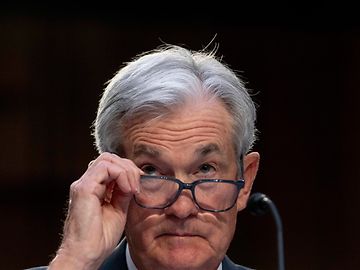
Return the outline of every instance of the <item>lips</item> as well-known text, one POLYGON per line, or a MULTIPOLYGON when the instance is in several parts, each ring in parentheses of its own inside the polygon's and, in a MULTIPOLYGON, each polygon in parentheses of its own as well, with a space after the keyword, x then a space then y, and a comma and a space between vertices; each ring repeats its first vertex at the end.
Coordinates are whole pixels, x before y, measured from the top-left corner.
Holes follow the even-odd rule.
POLYGON ((173 237, 180 237, 178 238, 185 237, 198 237, 205 238, 209 235, 209 231, 207 226, 206 225, 191 223, 184 224, 174 223, 165 223, 167 224, 162 224, 158 226, 156 231, 155 234, 156 237, 166 236, 173 237))
POLYGON ((165 233, 160 235, 161 236, 170 236, 185 237, 195 237, 200 235, 189 233, 165 233))
POLYGON ((177 230, 179 231, 175 230, 173 231, 169 231, 163 232, 159 234, 159 237, 163 236, 182 237, 203 237, 198 233, 185 231, 177 230))

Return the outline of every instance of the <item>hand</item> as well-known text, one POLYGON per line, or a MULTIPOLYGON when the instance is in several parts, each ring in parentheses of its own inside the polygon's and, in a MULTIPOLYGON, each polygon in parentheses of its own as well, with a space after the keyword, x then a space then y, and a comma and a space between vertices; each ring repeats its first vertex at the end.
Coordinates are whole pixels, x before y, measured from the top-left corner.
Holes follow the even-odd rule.
POLYGON ((50 265, 50 269, 97 269, 103 261, 111 252, 119 241, 124 230, 129 203, 134 193, 139 192, 139 181, 140 175, 144 173, 130 160, 121 158, 115 154, 103 153, 97 159, 90 163, 87 170, 80 179, 72 183, 70 190, 70 197, 68 214, 64 226, 64 233, 62 242, 56 256, 50 265))

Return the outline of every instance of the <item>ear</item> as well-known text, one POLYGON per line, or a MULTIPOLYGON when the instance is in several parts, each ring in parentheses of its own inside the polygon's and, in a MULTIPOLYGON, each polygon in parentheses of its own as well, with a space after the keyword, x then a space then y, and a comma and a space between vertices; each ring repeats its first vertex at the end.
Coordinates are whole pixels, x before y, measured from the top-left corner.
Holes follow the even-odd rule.
POLYGON ((260 156, 258 152, 251 152, 244 157, 244 172, 243 174, 245 182, 245 185, 240 191, 237 202, 237 207, 238 211, 239 211, 245 208, 250 194, 251 192, 252 186, 256 176, 258 170, 259 164, 260 156))

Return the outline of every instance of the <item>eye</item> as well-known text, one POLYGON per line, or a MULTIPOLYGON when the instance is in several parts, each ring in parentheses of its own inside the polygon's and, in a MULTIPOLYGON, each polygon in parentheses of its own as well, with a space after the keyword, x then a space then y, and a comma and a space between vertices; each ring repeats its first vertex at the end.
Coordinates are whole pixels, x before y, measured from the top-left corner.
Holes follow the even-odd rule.
POLYGON ((154 166, 150 165, 145 165, 141 167, 141 170, 147 174, 148 175, 157 175, 158 173, 157 174, 157 170, 154 166))
POLYGON ((215 168, 211 165, 206 163, 204 164, 202 164, 199 168, 199 173, 205 174, 209 174, 210 173, 215 172, 215 168))

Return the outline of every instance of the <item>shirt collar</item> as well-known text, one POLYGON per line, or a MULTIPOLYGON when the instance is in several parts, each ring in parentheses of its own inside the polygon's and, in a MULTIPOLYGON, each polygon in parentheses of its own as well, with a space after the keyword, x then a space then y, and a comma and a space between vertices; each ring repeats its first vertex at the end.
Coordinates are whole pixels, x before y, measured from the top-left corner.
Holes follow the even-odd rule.
MULTIPOLYGON (((130 255, 129 248, 128 249, 128 245, 126 242, 126 261, 128 270, 137 270, 137 269, 130 255)), ((222 264, 221 262, 217 269, 218 270, 222 270, 222 264)))

